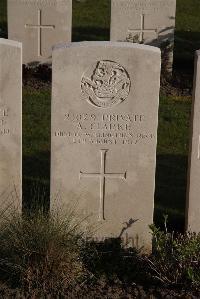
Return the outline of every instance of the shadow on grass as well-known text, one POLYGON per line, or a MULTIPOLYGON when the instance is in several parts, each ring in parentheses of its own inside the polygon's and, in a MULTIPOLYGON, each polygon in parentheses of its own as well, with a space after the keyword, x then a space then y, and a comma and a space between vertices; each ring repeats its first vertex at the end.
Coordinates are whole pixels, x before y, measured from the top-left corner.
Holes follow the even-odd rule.
POLYGON ((96 279, 97 278, 103 277, 111 281, 116 282, 117 279, 124 283, 136 282, 146 285, 153 282, 150 282, 150 278, 147 270, 148 266, 144 259, 140 256, 138 251, 134 248, 124 249, 120 238, 109 238, 102 242, 91 242, 86 244, 86 248, 83 252, 83 260, 86 265, 88 270, 95 275, 96 279))
POLYGON ((108 28, 87 27, 86 27, 74 27, 73 29, 72 36, 72 40, 73 42, 84 41, 105 41, 105 40, 109 41, 110 37, 110 32, 108 28))
POLYGON ((50 207, 50 199, 49 201, 50 195, 50 152, 39 152, 36 156, 30 157, 26 157, 28 156, 23 157, 23 212, 28 213, 38 210, 44 210, 44 212, 48 212, 50 207))
POLYGON ((172 155, 158 155, 157 158, 156 179, 155 202, 155 206, 154 221, 157 226, 163 227, 164 222, 163 219, 163 215, 168 215, 169 217, 168 225, 170 230, 175 230, 183 232, 184 228, 184 218, 186 199, 187 177, 187 165, 188 161, 186 156, 172 155))
POLYGON ((7 38, 8 36, 7 27, 7 23, 5 22, 1 22, 0 25, 0 38, 7 38))
POLYGON ((194 61, 194 55, 196 50, 200 49, 200 32, 182 31, 176 31, 175 34, 175 40, 174 61, 174 68, 177 69, 188 71, 193 73, 194 61))

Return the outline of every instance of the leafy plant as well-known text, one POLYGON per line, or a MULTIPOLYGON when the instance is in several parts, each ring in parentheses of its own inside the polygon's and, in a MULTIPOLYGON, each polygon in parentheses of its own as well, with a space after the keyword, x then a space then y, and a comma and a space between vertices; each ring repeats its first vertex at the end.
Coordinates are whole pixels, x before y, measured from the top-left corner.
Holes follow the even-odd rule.
POLYGON ((179 234, 175 235, 174 232, 168 232, 167 227, 167 216, 165 216, 165 229, 166 230, 162 231, 154 225, 150 226, 152 232, 153 238, 153 244, 154 250, 153 254, 149 259, 149 263, 154 274, 154 277, 166 284, 178 285, 182 285, 186 284, 196 286, 200 286, 200 234, 188 232, 184 234, 179 234))

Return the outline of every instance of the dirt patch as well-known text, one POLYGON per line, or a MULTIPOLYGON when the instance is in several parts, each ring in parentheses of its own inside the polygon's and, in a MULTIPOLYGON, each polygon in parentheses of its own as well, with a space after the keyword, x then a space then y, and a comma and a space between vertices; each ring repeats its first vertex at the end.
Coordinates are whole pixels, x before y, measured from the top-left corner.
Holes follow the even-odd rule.
POLYGON ((97 299, 135 299, 133 298, 142 299, 172 299, 176 298, 185 299, 200 299, 200 290, 195 291, 183 289, 178 289, 162 288, 158 286, 153 286, 149 288, 146 288, 142 286, 130 285, 123 284, 119 281, 111 282, 107 282, 102 279, 95 283, 90 285, 86 284, 78 287, 73 290, 59 293, 59 294, 54 293, 50 293, 42 294, 40 292, 34 291, 34 295, 27 292, 21 292, 17 289, 10 289, 5 286, 0 286, 0 298, 4 299, 11 298, 18 298, 22 299, 35 298, 66 298, 97 299))

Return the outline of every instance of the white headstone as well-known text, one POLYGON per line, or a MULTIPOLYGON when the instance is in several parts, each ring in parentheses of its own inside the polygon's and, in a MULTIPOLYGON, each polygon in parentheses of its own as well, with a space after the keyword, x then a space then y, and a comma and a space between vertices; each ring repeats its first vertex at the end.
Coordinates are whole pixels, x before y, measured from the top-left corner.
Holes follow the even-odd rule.
POLYGON ((167 65, 166 67, 168 71, 171 71, 173 60, 173 51, 176 7, 176 0, 111 0, 111 41, 128 41, 133 43, 136 42, 156 46, 163 48, 163 55, 168 56, 163 58, 166 60, 167 65))
POLYGON ((22 169, 22 47, 21 43, 4 39, 0 39, 0 201, 1 213, 4 208, 7 209, 10 205, 14 208, 21 209, 22 169))
POLYGON ((191 134, 189 159, 188 172, 188 188, 187 197, 186 218, 187 218, 186 223, 186 228, 194 232, 200 232, 200 201, 199 197, 200 191, 200 124, 200 65, 200 51, 196 51, 195 69, 194 83, 193 100, 193 105, 191 117, 191 134))
POLYGON ((72 15, 72 0, 8 0, 8 34, 9 38, 23 43, 23 63, 40 62, 49 62, 52 55, 52 46, 58 43, 71 41, 72 15))
POLYGON ((90 214, 89 223, 100 225, 95 235, 99 241, 107 237, 122 237, 124 242, 130 245, 139 247, 144 246, 143 251, 151 251, 151 236, 148 225, 153 223, 154 191, 158 113, 160 66, 160 49, 152 47, 127 43, 93 42, 84 42, 56 46, 53 53, 52 131, 51 166, 51 208, 78 200, 79 206, 86 216, 90 214), (60 202, 52 201, 59 194, 60 202))

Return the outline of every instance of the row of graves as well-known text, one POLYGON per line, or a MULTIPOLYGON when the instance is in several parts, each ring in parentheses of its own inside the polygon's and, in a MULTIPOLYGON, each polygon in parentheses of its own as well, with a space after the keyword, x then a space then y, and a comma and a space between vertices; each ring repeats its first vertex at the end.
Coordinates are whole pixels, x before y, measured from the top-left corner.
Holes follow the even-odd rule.
MULTIPOLYGON (((126 238, 128 246, 142 247, 144 252, 151 252, 151 236, 148 226, 153 223, 156 156, 161 60, 161 50, 157 47, 139 44, 140 42, 157 45, 157 41, 167 39, 173 44, 173 38, 175 15, 175 0, 154 1, 134 0, 112 0, 111 35, 112 41, 98 42, 65 42, 70 40, 72 0, 8 0, 8 19, 9 37, 15 40, 0 39, 0 105, 1 137, 0 147, 1 151, 0 164, 0 202, 3 208, 12 194, 12 206, 21 210, 22 204, 22 64, 37 61, 43 62, 52 59, 51 143, 51 187, 50 206, 51 210, 61 209, 67 204, 77 203, 83 217, 82 225, 85 230, 93 224, 99 226, 95 233, 95 238, 100 241, 106 238, 126 238), (56 43, 51 53, 50 47, 56 43)), ((194 101, 192 118, 191 145, 189 164, 188 189, 186 216, 186 229, 198 232, 200 208, 198 196, 200 189, 199 181, 200 139, 199 125, 200 109, 200 52, 197 52, 195 81, 194 82, 194 101)))
MULTIPOLYGON (((42 62, 49 62, 51 59, 51 51, 52 45, 64 42, 71 42, 72 14, 72 0, 8 0, 8 35, 9 39, 19 41, 23 43, 23 63, 42 62)), ((163 57, 165 64, 166 71, 170 73, 172 70, 175 21, 176 7, 176 0, 111 0, 110 41, 125 41, 133 43, 140 43, 160 47, 163 51, 163 57)))

